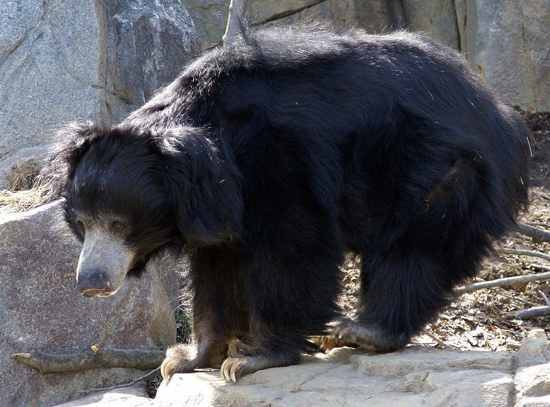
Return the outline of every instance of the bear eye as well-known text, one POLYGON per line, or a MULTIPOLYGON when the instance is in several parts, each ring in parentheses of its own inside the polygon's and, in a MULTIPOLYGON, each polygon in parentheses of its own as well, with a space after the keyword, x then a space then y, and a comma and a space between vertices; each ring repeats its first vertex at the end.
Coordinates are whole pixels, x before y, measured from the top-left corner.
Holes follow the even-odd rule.
POLYGON ((114 221, 112 221, 110 226, 113 231, 118 233, 123 232, 126 230, 126 224, 120 221, 116 220, 114 221))

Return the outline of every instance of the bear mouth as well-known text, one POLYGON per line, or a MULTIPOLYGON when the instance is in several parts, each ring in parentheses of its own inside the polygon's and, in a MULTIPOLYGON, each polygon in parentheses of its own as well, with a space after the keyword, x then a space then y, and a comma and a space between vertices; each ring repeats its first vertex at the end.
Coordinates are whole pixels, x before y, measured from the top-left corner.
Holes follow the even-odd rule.
POLYGON ((91 289, 84 290, 80 293, 84 296, 87 297, 95 297, 106 298, 111 296, 115 294, 117 290, 105 289, 89 288, 91 289))

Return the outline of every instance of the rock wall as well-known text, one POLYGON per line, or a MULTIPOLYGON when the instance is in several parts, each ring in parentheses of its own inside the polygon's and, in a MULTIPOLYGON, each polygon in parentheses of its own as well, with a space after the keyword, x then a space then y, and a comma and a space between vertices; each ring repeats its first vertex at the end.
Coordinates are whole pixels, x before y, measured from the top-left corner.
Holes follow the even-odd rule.
POLYGON ((155 90, 175 77, 185 63, 198 54, 200 38, 190 15, 178 0, 122 0, 114 2, 99 0, 4 0, 0 9, 0 188, 6 186, 6 177, 15 163, 34 158, 40 159, 46 156, 56 128, 69 121, 87 119, 106 125, 116 122, 147 100, 155 90))
POLYGON ((550 111, 550 0, 531 0, 527 1, 507 0, 460 0, 455 2, 460 42, 458 48, 463 52, 470 63, 507 104, 518 105, 527 110, 550 111))
MULTIPOLYGON (((0 9, 0 156, 0 188, 6 187, 6 176, 17 162, 45 156, 55 129, 65 122, 78 119, 90 119, 106 125, 114 124, 150 97, 156 89, 174 78, 186 62, 203 50, 218 44, 222 35, 229 0, 123 0, 112 2, 96 0, 4 0, 0 9)), ((321 21, 340 29, 359 27, 371 32, 382 32, 401 27, 424 32, 436 39, 463 52, 472 65, 505 102, 530 110, 550 111, 550 0, 249 0, 248 14, 250 25, 295 24, 321 21)))
POLYGON ((5 174, 10 165, 21 160, 44 155, 44 145, 49 141, 49 133, 61 123, 78 118, 99 119, 99 107, 97 102, 101 94, 98 76, 97 61, 99 57, 99 40, 100 28, 95 20, 88 17, 96 13, 94 3, 87 0, 75 0, 72 7, 66 7, 63 1, 50 0, 46 1, 23 0, 3 2, 0 10, 0 172, 5 174))

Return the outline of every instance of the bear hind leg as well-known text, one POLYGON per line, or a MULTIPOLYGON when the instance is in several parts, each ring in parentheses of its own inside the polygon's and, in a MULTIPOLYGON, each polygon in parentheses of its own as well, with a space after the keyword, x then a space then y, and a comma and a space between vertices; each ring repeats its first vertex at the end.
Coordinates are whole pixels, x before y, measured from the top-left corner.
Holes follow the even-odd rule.
POLYGON ((392 351, 404 347, 413 335, 417 334, 448 302, 452 293, 452 285, 449 279, 445 279, 445 264, 434 257, 419 250, 409 249, 395 251, 384 256, 364 256, 361 274, 361 305, 354 320, 345 319, 334 325, 333 334, 340 342, 357 345, 371 351, 384 352, 392 351))

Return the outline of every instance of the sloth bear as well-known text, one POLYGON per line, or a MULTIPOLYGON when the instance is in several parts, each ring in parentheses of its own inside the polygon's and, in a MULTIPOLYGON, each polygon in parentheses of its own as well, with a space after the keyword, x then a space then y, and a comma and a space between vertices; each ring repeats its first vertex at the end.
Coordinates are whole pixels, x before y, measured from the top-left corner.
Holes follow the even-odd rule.
POLYGON ((337 34, 317 29, 268 29, 247 34, 240 42, 211 50, 187 66, 179 77, 121 123, 109 129, 86 123, 69 125, 61 132, 62 146, 56 159, 64 170, 65 218, 83 245, 77 268, 77 287, 86 296, 103 296, 115 294, 127 275, 138 275, 150 258, 166 247, 182 247, 190 254, 195 345, 171 347, 161 368, 164 377, 205 367, 221 368, 222 376, 230 382, 260 369, 297 363, 302 353, 314 349, 307 337, 330 331, 339 338, 377 352, 401 348, 452 299, 453 286, 476 273, 491 244, 514 226, 516 215, 527 203, 527 129, 514 112, 499 102, 475 77, 457 53, 426 38, 406 32, 372 36, 359 31, 337 34), (340 289, 339 266, 346 251, 362 256, 360 305, 353 319, 341 319, 335 301, 340 289))

